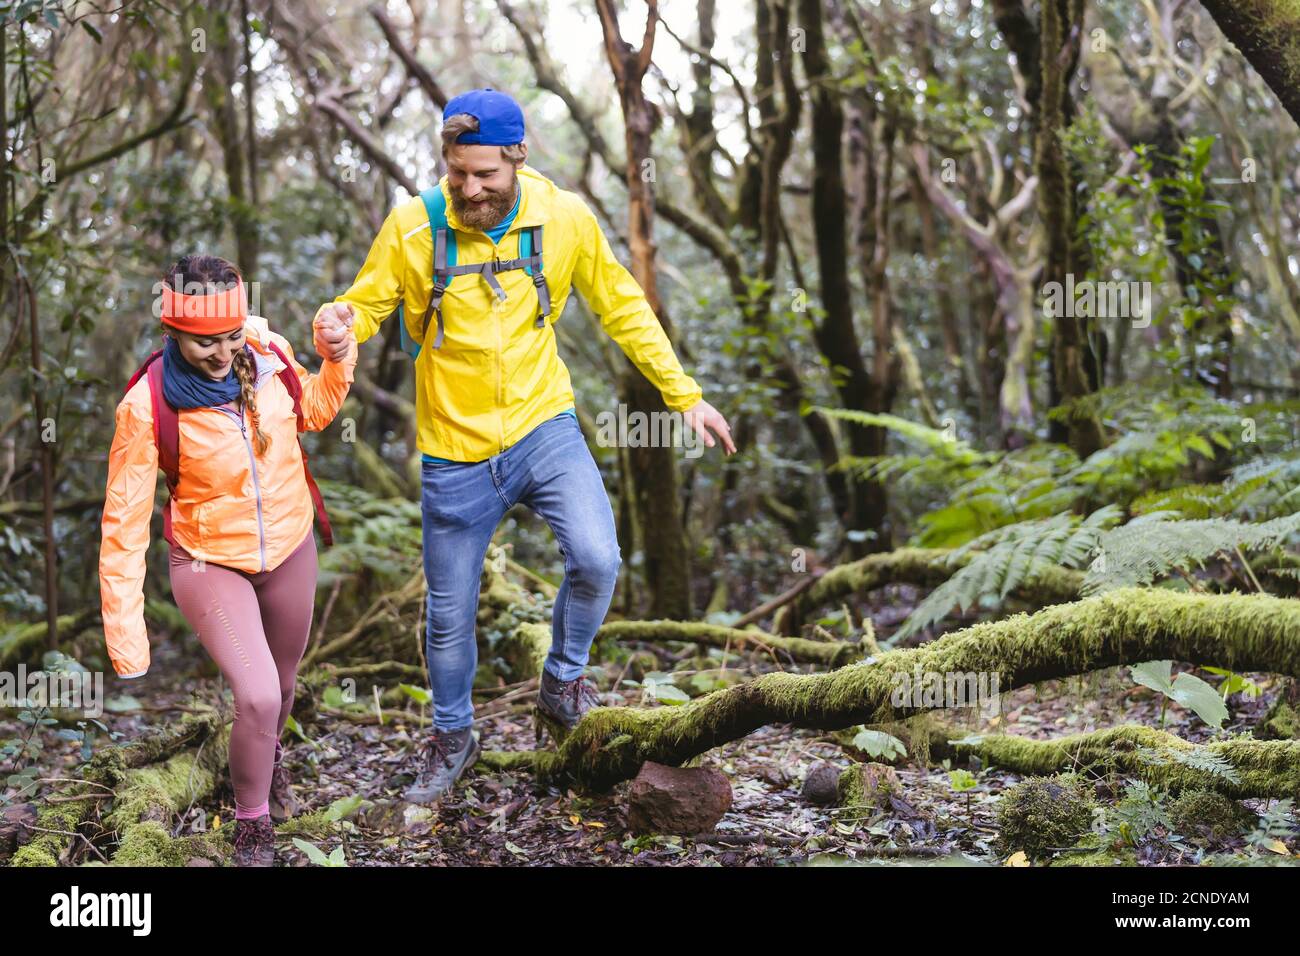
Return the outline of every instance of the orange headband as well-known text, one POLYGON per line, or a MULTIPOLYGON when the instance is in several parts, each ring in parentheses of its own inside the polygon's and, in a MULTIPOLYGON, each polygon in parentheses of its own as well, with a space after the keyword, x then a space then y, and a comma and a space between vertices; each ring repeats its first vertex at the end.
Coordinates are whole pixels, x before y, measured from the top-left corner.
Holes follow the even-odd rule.
POLYGON ((231 330, 244 322, 248 315, 244 283, 238 279, 236 286, 231 289, 206 295, 189 295, 175 291, 163 282, 161 321, 176 329, 198 335, 212 335, 231 330))

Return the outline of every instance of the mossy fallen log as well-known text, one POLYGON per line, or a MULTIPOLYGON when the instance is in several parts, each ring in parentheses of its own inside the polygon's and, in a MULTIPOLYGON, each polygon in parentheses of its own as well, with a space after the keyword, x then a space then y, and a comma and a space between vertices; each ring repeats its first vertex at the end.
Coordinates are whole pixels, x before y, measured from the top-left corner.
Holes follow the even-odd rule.
POLYGON ((224 775, 228 762, 230 725, 220 720, 216 730, 195 745, 162 761, 128 771, 115 789, 112 809, 103 816, 104 824, 118 835, 118 847, 112 858, 112 865, 145 866, 181 866, 197 855, 217 862, 223 854, 220 844, 213 842, 213 834, 207 833, 178 839, 171 836, 172 819, 212 793, 224 775))
MULTIPOLYGON (((829 569, 815 583, 779 611, 773 629, 786 635, 797 634, 809 613, 853 594, 861 595, 888 584, 908 584, 925 587, 935 587, 947 580, 975 557, 974 551, 953 559, 948 549, 901 548, 894 551, 875 554, 829 569)), ((1012 593, 1018 598, 1040 606, 1078 600, 1084 576, 1082 572, 1056 567, 1043 569, 1012 593)))
POLYGON ((496 653, 506 661, 509 668, 508 679, 514 682, 540 677, 544 661, 550 650, 552 635, 551 626, 533 622, 518 625, 497 643, 496 653))
POLYGON ((1165 731, 1140 725, 1126 725, 1041 741, 1007 734, 970 735, 944 727, 930 727, 929 755, 933 759, 978 757, 982 762, 1023 775, 1043 776, 1065 771, 1102 775, 1117 771, 1172 792, 1192 790, 1213 790, 1227 797, 1300 798, 1300 741, 1263 741, 1241 737, 1197 745, 1165 731))
POLYGON ((412 575, 397 589, 380 595, 340 634, 308 650, 299 666, 305 669, 321 661, 392 659, 402 660, 407 663, 418 663, 417 626, 425 590, 424 574, 420 571, 412 575), (384 652, 377 652, 376 644, 383 644, 384 652))
POLYGON ((860 644, 841 641, 814 641, 801 638, 774 635, 755 629, 739 629, 705 623, 664 620, 646 621, 621 621, 604 624, 597 632, 597 639, 659 643, 670 641, 691 642, 719 648, 764 653, 779 653, 792 662, 814 664, 831 669, 845 665, 863 656, 863 648, 860 644))
MULTIPOLYGON (((48 624, 44 621, 19 625, 0 635, 0 667, 8 668, 22 662, 39 662, 47 646, 48 624)), ((59 644, 67 642, 88 628, 100 622, 100 610, 97 604, 77 613, 59 615, 56 622, 59 644)))
POLYGON ((1296 676, 1300 671, 1300 602, 1263 595, 1203 595, 1156 589, 1130 588, 993 622, 980 623, 917 648, 892 650, 875 659, 820 674, 771 673, 671 708, 593 708, 555 751, 533 753, 530 764, 541 777, 562 779, 599 791, 634 776, 646 760, 676 766, 725 742, 739 739, 765 724, 778 723, 823 730, 896 721, 937 708, 935 704, 896 693, 903 681, 916 674, 996 674, 1000 691, 1108 667, 1164 659, 1296 676))
MULTIPOLYGON (((13 855, 11 866, 55 866, 67 861, 68 854, 79 837, 79 828, 91 820, 112 791, 115 806, 105 814, 125 829, 133 822, 125 805, 144 813, 150 809, 161 810, 163 802, 157 791, 175 782, 184 762, 200 757, 200 767, 211 767, 218 758, 224 767, 225 749, 221 742, 225 726, 220 716, 214 713, 187 714, 174 724, 128 743, 109 747, 94 755, 82 771, 83 781, 54 791, 63 799, 59 801, 38 800, 37 836, 13 855), (204 743, 218 740, 211 745, 205 760, 200 750, 204 743)), ((198 782, 207 782, 206 769, 198 782)))

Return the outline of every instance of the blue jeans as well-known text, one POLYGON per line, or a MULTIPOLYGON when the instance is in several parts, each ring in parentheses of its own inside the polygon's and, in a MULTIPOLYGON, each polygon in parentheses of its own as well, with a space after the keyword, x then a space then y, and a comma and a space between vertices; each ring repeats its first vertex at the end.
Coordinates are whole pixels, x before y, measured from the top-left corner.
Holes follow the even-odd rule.
POLYGON ((422 463, 422 503, 423 561, 427 587, 426 655, 433 698, 435 728, 442 730, 462 729, 473 722, 471 691, 477 666, 475 628, 483 563, 493 534, 508 510, 521 502, 544 519, 553 531, 565 559, 565 574, 554 603, 551 647, 543 667, 559 680, 572 680, 583 673, 593 639, 610 605, 622 559, 610 502, 599 472, 575 417, 562 413, 540 425, 503 452, 479 463, 422 463))

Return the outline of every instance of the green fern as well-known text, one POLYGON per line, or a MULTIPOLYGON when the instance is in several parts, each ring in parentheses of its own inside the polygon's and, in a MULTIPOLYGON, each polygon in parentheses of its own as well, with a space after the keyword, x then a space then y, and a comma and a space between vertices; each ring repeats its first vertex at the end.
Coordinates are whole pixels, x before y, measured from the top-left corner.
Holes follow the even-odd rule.
POLYGON ((1133 512, 1172 511, 1187 519, 1235 516, 1255 520, 1292 513, 1300 504, 1300 460, 1263 457, 1236 467, 1227 480, 1221 483, 1185 485, 1170 489, 1150 492, 1135 500, 1132 507, 1133 512))
POLYGON ((902 640, 941 620, 955 609, 963 610, 977 604, 997 606, 1014 590, 1045 569, 1056 567, 1081 568, 1096 550, 1104 530, 1121 519, 1123 513, 1114 506, 1105 506, 1084 519, 1070 512, 998 528, 953 551, 948 560, 953 563, 969 558, 968 562, 922 601, 892 639, 902 640))
POLYGON ((1137 752, 1137 758, 1147 765, 1160 766, 1176 763, 1198 771, 1221 777, 1227 781, 1235 784, 1240 783, 1241 778, 1234 766, 1223 755, 1201 748, 1197 748, 1187 751, 1179 751, 1166 748, 1152 748, 1140 747, 1137 752))
POLYGON ((1300 527, 1300 512, 1255 525, 1226 519, 1168 520, 1164 512, 1142 516, 1101 536, 1099 558, 1090 568, 1082 589, 1085 595, 1120 587, 1147 585, 1176 571, 1186 572, 1221 553, 1233 554, 1237 551, 1251 551, 1279 546, 1300 527))
POLYGON ((894 415, 863 412, 858 410, 815 406, 812 410, 831 418, 866 427, 878 427, 887 429, 924 446, 944 458, 956 462, 974 464, 993 460, 996 456, 976 451, 967 443, 948 431, 936 429, 894 415))
POLYGON ((1277 840, 1288 839, 1300 833, 1294 822, 1293 803, 1292 798, 1284 798, 1276 801, 1261 814, 1256 829, 1246 838, 1249 845, 1266 846, 1277 840))

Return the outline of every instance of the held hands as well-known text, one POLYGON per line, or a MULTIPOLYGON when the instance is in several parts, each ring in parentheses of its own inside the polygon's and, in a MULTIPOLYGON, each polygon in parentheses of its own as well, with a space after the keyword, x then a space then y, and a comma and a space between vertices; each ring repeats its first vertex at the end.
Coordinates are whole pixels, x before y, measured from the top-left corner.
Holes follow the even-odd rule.
POLYGON ((707 447, 714 447, 716 443, 710 431, 716 432, 721 439, 727 456, 733 454, 736 450, 728 424, 722 414, 705 401, 701 400, 682 414, 684 421, 694 429, 703 439, 707 447))
POLYGON ((322 359, 333 362, 340 362, 347 356, 352 340, 353 309, 348 303, 328 303, 319 310, 314 321, 314 341, 317 350, 322 359))

